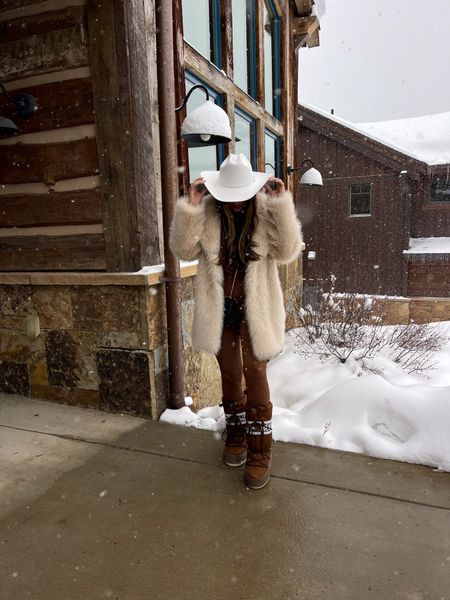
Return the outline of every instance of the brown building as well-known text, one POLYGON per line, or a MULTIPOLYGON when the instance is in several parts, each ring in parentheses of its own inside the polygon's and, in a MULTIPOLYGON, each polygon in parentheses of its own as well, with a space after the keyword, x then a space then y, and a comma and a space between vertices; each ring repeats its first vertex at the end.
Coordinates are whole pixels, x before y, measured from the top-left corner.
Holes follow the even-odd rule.
MULTIPOLYGON (((318 44, 319 22, 312 13, 312 0, 174 0, 170 2, 158 0, 5 0, 0 3, 0 80, 12 97, 24 91, 33 95, 39 108, 30 118, 21 120, 7 97, 0 95, 0 115, 17 123, 21 134, 1 137, 0 147, 0 391, 133 413, 156 418, 169 402, 179 403, 186 392, 194 398, 194 407, 216 403, 220 397, 220 376, 214 357, 192 350, 189 337, 196 263, 179 265, 167 249, 167 236, 174 203, 201 168, 217 168, 228 151, 245 152, 256 170, 274 169, 293 190, 294 181, 286 177, 286 165, 293 161, 296 139, 297 49, 318 44), (174 112, 194 83, 204 83, 214 101, 226 110, 239 143, 190 150, 179 138, 179 129, 186 112, 174 112)), ((279 269, 286 294, 299 292, 301 284, 301 261, 279 269)), ((202 91, 195 91, 188 103, 188 112, 204 99, 202 91)), ((288 306, 289 325, 294 322, 288 306)))
POLYGON ((302 188, 300 195, 301 216, 305 234, 304 273, 306 289, 317 286, 317 281, 336 275, 336 290, 410 297, 450 297, 450 164, 430 164, 401 150, 393 144, 383 143, 374 132, 381 128, 355 125, 311 107, 298 106, 298 120, 299 146, 297 157, 297 165, 310 158, 323 177, 323 187, 302 188))

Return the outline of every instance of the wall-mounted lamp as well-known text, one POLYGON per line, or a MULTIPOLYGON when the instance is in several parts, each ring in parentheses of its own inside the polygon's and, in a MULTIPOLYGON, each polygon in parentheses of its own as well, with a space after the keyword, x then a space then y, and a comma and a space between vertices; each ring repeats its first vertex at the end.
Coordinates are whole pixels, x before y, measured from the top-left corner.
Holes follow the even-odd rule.
POLYGON ((300 180, 300 185, 319 186, 323 186, 323 181, 320 172, 316 169, 314 167, 312 160, 307 159, 302 162, 300 167, 294 169, 291 164, 287 166, 287 174, 289 175, 293 172, 301 169, 308 164, 312 166, 303 174, 300 180))
MULTIPOLYGON (((36 105, 34 97, 31 94, 25 93, 18 94, 12 97, 1 82, 0 84, 0 89, 10 102, 15 105, 16 110, 20 117, 25 118, 29 117, 36 111, 36 105)), ((20 132, 20 130, 13 121, 5 117, 0 116, 0 134, 12 135, 20 132)))
POLYGON ((199 147, 222 144, 230 142, 232 138, 230 122, 228 116, 225 111, 209 99, 209 92, 205 86, 199 84, 193 86, 180 106, 175 109, 177 113, 184 108, 192 92, 196 89, 201 88, 205 93, 207 98, 205 102, 189 114, 184 120, 181 127, 181 138, 187 141, 189 147, 199 147))

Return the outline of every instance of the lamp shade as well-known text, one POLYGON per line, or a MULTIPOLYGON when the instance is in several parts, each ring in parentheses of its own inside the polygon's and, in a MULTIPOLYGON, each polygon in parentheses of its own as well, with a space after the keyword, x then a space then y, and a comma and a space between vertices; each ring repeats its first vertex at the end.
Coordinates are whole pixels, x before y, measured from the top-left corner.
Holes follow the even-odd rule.
POLYGON ((14 124, 14 122, 9 119, 5 117, 0 117, 0 134, 7 135, 11 135, 19 132, 20 131, 18 127, 14 124))
POLYGON ((199 147, 231 142, 232 137, 231 132, 231 128, 228 116, 224 110, 209 100, 208 100, 187 115, 181 126, 181 138, 187 141, 190 147, 199 147))
POLYGON ((319 171, 313 167, 309 168, 302 176, 299 183, 302 185, 319 186, 323 186, 323 182, 322 177, 319 171))

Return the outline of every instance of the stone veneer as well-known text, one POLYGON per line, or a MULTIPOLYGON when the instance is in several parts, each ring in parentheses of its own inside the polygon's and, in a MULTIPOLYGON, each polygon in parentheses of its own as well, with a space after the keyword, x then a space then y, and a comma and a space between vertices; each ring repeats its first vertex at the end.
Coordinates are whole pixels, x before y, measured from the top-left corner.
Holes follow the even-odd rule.
MULTIPOLYGON (((168 383, 165 288, 159 281, 160 272, 151 284, 151 278, 110 274, 47 274, 2 274, 0 281, 0 391, 116 412, 124 412, 156 419, 166 407, 168 383), (27 338, 25 331, 25 318, 39 316, 40 333, 36 339, 27 338), (130 285, 118 284, 119 278, 124 282, 130 281, 130 285)), ((195 409, 221 402, 220 374, 215 356, 192 349, 190 335, 193 313, 194 274, 182 278, 182 306, 185 382, 185 392, 193 398, 195 409)), ((292 293, 301 293, 300 260, 278 268, 286 300, 287 328, 298 326, 289 298, 292 293)))

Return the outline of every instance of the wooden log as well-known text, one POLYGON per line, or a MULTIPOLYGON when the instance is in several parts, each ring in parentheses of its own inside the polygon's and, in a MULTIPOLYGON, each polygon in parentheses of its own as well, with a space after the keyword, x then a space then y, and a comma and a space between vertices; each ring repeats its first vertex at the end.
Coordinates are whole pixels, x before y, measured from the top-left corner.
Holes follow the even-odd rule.
POLYGON ((92 87, 90 78, 84 78, 46 84, 14 90, 11 95, 16 95, 22 91, 32 94, 36 101, 38 108, 31 118, 25 119, 18 117, 14 106, 8 101, 4 95, 0 95, 0 114, 13 120, 20 129, 23 134, 75 126, 93 123, 95 119, 93 110, 92 87))
POLYGON ((145 11, 142 0, 130 0, 126 3, 120 0, 88 0, 87 7, 91 64, 99 162, 100 185, 104 217, 107 267, 109 271, 135 271, 143 266, 160 262, 158 225, 152 119, 157 107, 156 98, 152 105, 149 78, 156 78, 156 58, 148 52, 147 31, 156 27, 149 17, 155 10, 145 11))
POLYGON ((49 32, 74 26, 79 28, 82 27, 86 30, 86 11, 84 6, 67 7, 62 10, 44 12, 39 14, 24 16, 14 19, 4 21, 0 23, 0 40, 3 42, 10 42, 25 38, 32 36, 41 35, 49 32))
POLYGON ((98 170, 97 149, 95 139, 86 139, 64 143, 0 145, 0 180, 2 184, 19 183, 26 183, 42 181, 49 185, 61 180, 92 175, 96 174, 98 170))
POLYGON ((78 25, 10 42, 0 43, 0 81, 5 82, 26 77, 71 68, 79 67, 88 65, 87 33, 83 25, 78 25))
POLYGON ((17 237, 0 238, 0 271, 68 270, 105 270, 105 259, 104 236, 100 234, 91 234, 93 235, 17 237))
POLYGON ((93 190, 80 190, 62 193, 50 193, 43 195, 38 194, 14 196, 0 196, 0 227, 31 227, 57 225, 73 225, 102 223, 102 210, 99 190, 93 190))

